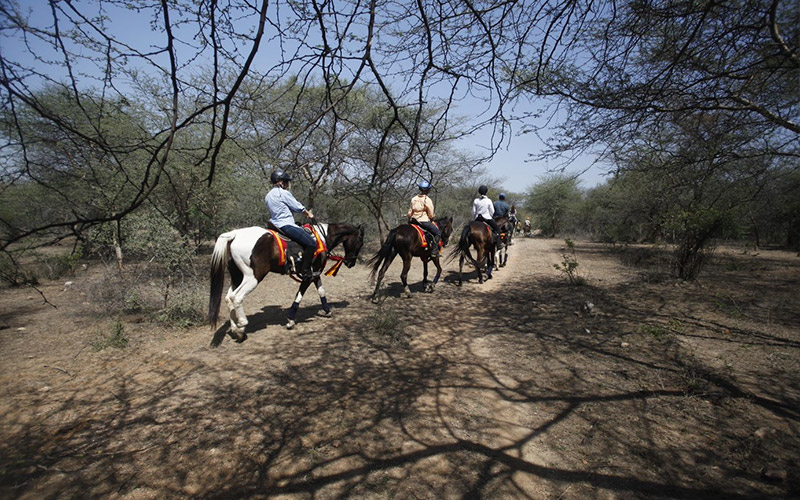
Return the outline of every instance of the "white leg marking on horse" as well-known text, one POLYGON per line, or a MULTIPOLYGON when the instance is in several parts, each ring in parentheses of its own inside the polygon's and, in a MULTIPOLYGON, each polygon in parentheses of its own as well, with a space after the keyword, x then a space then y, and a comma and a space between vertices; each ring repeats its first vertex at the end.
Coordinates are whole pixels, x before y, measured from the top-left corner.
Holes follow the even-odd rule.
POLYGON ((237 321, 237 325, 242 328, 248 323, 243 306, 243 302, 245 298, 258 284, 257 280, 252 276, 244 276, 242 283, 237 287, 233 301, 233 305, 238 317, 237 321))

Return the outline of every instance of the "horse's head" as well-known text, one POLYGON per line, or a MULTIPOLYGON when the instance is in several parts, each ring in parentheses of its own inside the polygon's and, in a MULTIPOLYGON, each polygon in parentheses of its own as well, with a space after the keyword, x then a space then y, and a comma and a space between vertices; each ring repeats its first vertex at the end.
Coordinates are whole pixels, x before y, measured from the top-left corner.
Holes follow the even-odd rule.
POLYGON ((447 246, 451 235, 453 231, 453 216, 437 219, 436 222, 439 227, 441 234, 442 242, 443 246, 447 246))
POLYGON ((364 227, 360 225, 357 227, 349 226, 353 231, 342 237, 342 243, 344 248, 345 254, 343 261, 346 267, 351 268, 356 264, 357 258, 364 242, 364 227))

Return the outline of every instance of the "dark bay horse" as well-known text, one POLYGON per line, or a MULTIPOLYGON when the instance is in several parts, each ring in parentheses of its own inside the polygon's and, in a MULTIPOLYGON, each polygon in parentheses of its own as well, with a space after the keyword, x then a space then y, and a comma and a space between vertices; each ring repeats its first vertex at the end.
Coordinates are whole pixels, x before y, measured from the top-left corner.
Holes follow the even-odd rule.
MULTIPOLYGON (((230 329, 240 342, 244 337, 244 329, 248 323, 243 306, 244 299, 263 279, 268 273, 289 274, 289 267, 283 262, 300 248, 295 242, 288 242, 283 251, 273 232, 261 227, 248 227, 223 233, 218 237, 211 257, 209 309, 208 316, 210 325, 215 326, 218 320, 224 280, 224 272, 227 265, 231 281, 225 300, 230 312, 230 329)), ((338 266, 342 263, 349 268, 353 267, 363 244, 364 228, 343 224, 314 224, 315 231, 325 242, 326 251, 318 244, 319 253, 315 257, 311 268, 315 271, 311 279, 301 280, 298 292, 288 314, 287 329, 295 326, 295 316, 303 295, 312 283, 316 286, 325 316, 331 315, 319 274, 324 268, 334 248, 342 243, 345 254, 328 273, 338 271, 338 266)))
MULTIPOLYGON (((410 224, 403 224, 390 231, 380 250, 369 262, 373 267, 371 273, 373 279, 377 273, 376 285, 372 297, 374 303, 377 299, 377 294, 382 280, 386 271, 395 257, 399 254, 403 262, 403 268, 401 274, 401 279, 403 286, 403 297, 411 298, 411 293, 407 283, 407 278, 412 259, 419 256, 423 263, 423 286, 426 292, 433 292, 434 288, 440 277, 442 270, 439 256, 431 258, 431 245, 424 247, 418 231, 410 224), (432 282, 428 282, 428 260, 432 260, 437 270, 436 274, 432 282)), ((452 217, 443 217, 433 220, 441 232, 441 239, 443 246, 446 246, 452 233, 452 217)))
POLYGON ((502 217, 495 219, 501 231, 496 250, 496 258, 497 268, 503 267, 507 264, 508 254, 508 247, 510 244, 514 229, 514 226, 508 217, 502 217))
MULTIPOLYGON (((495 266, 495 253, 497 249, 491 228, 484 222, 480 221, 472 221, 464 226, 457 247, 452 250, 450 258, 459 257, 459 272, 457 285, 461 285, 463 281, 462 272, 464 261, 468 259, 473 264, 477 271, 479 283, 483 283, 483 278, 481 268, 485 262, 487 269, 487 279, 491 279, 493 270, 495 266), (471 248, 475 248, 476 256, 472 257, 471 248)), ((496 221, 501 228, 507 222, 507 218, 504 217, 496 221)))

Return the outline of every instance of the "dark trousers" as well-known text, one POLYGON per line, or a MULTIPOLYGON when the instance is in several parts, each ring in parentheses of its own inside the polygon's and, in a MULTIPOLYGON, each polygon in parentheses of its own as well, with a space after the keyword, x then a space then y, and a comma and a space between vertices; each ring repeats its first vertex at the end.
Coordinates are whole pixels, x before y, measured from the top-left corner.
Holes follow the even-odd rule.
POLYGON ((280 228, 282 232, 283 232, 303 248, 302 262, 301 265, 300 274, 306 274, 310 275, 314 253, 316 250, 316 243, 313 237, 302 228, 295 225, 288 224, 280 228))
POLYGON ((494 219, 486 219, 482 216, 480 215, 475 219, 477 220, 485 222, 492 228, 494 232, 498 235, 500 234, 500 229, 497 223, 494 219))
POLYGON ((439 228, 431 221, 421 222, 417 221, 417 224, 424 229, 432 234, 437 237, 441 236, 441 232, 439 228))

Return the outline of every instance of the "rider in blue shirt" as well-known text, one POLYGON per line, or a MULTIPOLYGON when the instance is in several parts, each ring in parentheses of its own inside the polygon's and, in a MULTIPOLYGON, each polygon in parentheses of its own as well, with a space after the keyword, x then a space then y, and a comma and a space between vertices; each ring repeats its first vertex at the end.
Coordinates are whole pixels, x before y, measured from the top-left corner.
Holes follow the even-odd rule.
POLYGON ((508 216, 510 208, 509 204, 505 201, 506 193, 499 193, 499 199, 493 203, 494 209, 494 218, 497 219, 508 216))
POLYGON ((270 222, 278 228, 290 238, 303 248, 299 273, 302 279, 311 279, 313 275, 311 267, 316 246, 315 239, 295 222, 293 213, 302 213, 311 220, 314 216, 311 211, 305 208, 292 194, 288 189, 291 178, 288 174, 281 170, 275 170, 270 177, 273 187, 265 197, 265 202, 271 215, 270 222))

